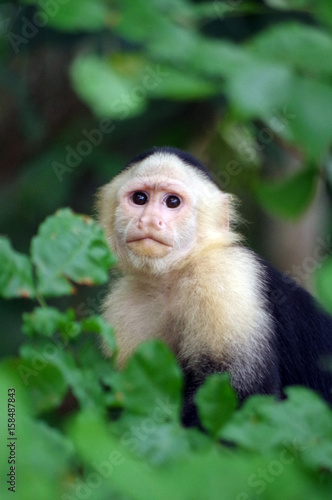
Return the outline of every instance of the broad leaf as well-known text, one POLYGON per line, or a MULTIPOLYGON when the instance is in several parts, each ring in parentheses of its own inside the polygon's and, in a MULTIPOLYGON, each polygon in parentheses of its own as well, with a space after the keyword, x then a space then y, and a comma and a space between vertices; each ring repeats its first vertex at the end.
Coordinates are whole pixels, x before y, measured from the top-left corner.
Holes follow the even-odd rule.
POLYGON ((265 61, 256 57, 248 55, 246 62, 243 64, 235 67, 230 73, 226 83, 226 91, 234 107, 239 115, 245 118, 255 118, 259 117, 263 119, 269 118, 275 109, 281 109, 289 99, 289 95, 293 88, 293 75, 291 70, 281 63, 265 61))
POLYGON ((308 9, 313 6, 312 5, 312 0, 265 0, 265 3, 269 6, 273 8, 284 10, 304 10, 308 9))
POLYGON ((236 413, 231 421, 223 429, 221 434, 222 438, 229 440, 248 450, 254 450, 266 453, 274 449, 294 449, 298 455, 304 449, 308 460, 312 464, 316 456, 321 463, 316 462, 315 466, 325 466, 330 468, 332 464, 332 454, 326 456, 326 447, 319 458, 319 450, 327 441, 332 442, 332 411, 327 404, 314 392, 302 387, 291 387, 286 390, 288 397, 284 402, 277 401, 271 396, 255 396, 246 401, 242 408, 236 413))
POLYGON ((329 33, 317 28, 297 23, 284 23, 275 26, 263 31, 250 42, 249 47, 251 52, 270 61, 275 60, 311 74, 316 77, 318 74, 331 75, 332 71, 332 65, 327 63, 332 57, 332 38, 329 33))
POLYGON ((82 331, 90 331, 98 333, 102 336, 105 342, 108 349, 114 354, 117 350, 117 348, 114 335, 114 331, 111 325, 105 322, 105 320, 100 316, 92 316, 88 318, 81 321, 82 331))
POLYGON ((33 261, 36 267, 38 281, 37 284, 39 293, 45 296, 57 296, 74 293, 75 289, 71 281, 85 285, 100 284, 106 282, 108 278, 108 270, 115 261, 108 248, 102 229, 89 217, 74 214, 68 209, 61 209, 55 215, 50 217, 40 226, 38 234, 32 241, 31 251, 33 261))
POLYGON ((120 73, 112 63, 93 55, 76 58, 71 69, 71 77, 75 90, 78 94, 91 108, 97 115, 122 120, 135 116, 143 112, 147 103, 146 97, 148 90, 141 81, 140 89, 137 90, 137 83, 133 75, 127 76, 120 73))
POLYGON ((174 356, 168 348, 162 343, 158 341, 147 341, 139 346, 123 371, 117 374, 113 381, 113 386, 124 407, 130 412, 137 415, 148 415, 157 407, 161 421, 178 420, 180 411, 182 380, 182 375, 174 356))
POLYGON ((332 315, 332 256, 326 262, 324 262, 317 272, 316 277, 317 288, 319 295, 319 297, 322 303, 332 315))
POLYGON ((228 374, 217 374, 209 376, 203 385, 198 391, 195 400, 197 404, 200 420, 205 429, 207 429, 212 436, 217 437, 221 429, 232 417, 237 407, 237 397, 230 384, 228 374))
POLYGON ((95 0, 92 2, 89 0, 57 0, 53 1, 45 0, 22 0, 22 3, 30 4, 34 4, 39 8, 40 14, 40 19, 60 30, 73 32, 78 30, 91 31, 99 30, 105 27, 108 23, 109 10, 105 1, 101 0, 95 0))
MULTIPOLYGON (((29 389, 29 394, 35 415, 39 415, 43 412, 48 411, 59 406, 62 402, 68 390, 68 385, 59 369, 45 359, 45 364, 41 365, 41 357, 38 360, 38 369, 36 369, 37 355, 36 351, 29 352, 34 356, 31 358, 29 357, 21 359, 17 367, 23 381, 25 381, 29 389)), ((38 352, 39 357, 43 354, 39 353, 38 352)), ((24 349, 22 353, 24 356, 24 349)))
POLYGON ((255 191, 255 195, 264 208, 272 214, 281 217, 289 219, 294 219, 298 217, 303 213, 310 203, 315 193, 318 180, 318 171, 314 168, 309 167, 299 172, 284 180, 272 183, 263 181, 257 184, 255 191))
POLYGON ((41 308, 37 308, 31 313, 23 313, 23 331, 26 335, 33 336, 40 335, 50 337, 58 332, 62 333, 65 338, 72 338, 77 336, 81 330, 79 323, 75 322, 75 316, 74 311, 70 309, 63 313, 57 309, 52 307, 45 307, 41 308))
POLYGON ((210 82, 205 78, 199 77, 188 72, 179 71, 170 67, 165 66, 163 69, 163 73, 164 77, 160 79, 160 81, 151 91, 151 96, 156 97, 172 99, 180 99, 185 100, 203 98, 218 93, 218 86, 214 83, 210 82))
POLYGON ((13 250, 8 239, 4 237, 0 237, 0 295, 5 298, 13 298, 17 297, 34 298, 35 292, 33 280, 32 267, 30 260, 28 257, 13 250))
POLYGON ((312 79, 301 77, 296 77, 293 82, 293 86, 289 95, 288 108, 294 117, 289 123, 290 128, 297 143, 301 145, 303 149, 312 159, 319 160, 327 151, 332 142, 332 129, 331 125, 332 121, 332 87, 328 84, 316 81, 312 79))

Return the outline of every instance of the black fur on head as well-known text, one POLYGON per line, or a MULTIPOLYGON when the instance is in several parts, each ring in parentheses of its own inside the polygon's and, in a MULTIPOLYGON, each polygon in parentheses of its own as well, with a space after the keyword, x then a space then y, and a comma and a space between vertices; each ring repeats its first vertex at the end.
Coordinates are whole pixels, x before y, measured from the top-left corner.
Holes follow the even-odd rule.
POLYGON ((158 153, 165 153, 175 155, 185 163, 195 168, 204 173, 205 176, 209 178, 213 183, 214 181, 211 175, 204 165, 197 159, 192 155, 177 148, 166 146, 161 147, 154 147, 148 150, 134 156, 122 170, 128 169, 134 164, 142 161, 152 155, 158 153))

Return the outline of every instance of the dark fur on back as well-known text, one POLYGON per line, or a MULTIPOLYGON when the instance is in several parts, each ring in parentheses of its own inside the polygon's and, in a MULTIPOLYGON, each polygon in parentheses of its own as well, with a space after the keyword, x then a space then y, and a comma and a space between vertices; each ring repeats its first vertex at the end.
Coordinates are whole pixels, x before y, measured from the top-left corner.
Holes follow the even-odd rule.
POLYGON ((140 162, 154 154, 159 153, 171 154, 176 156, 180 159, 185 163, 195 168, 204 173, 204 175, 214 182, 212 177, 210 173, 202 163, 196 158, 192 155, 179 149, 168 146, 161 147, 154 147, 150 149, 138 154, 134 156, 122 170, 128 169, 134 164, 140 162))
POLYGON ((288 276, 280 272, 267 262, 259 259, 265 269, 267 277, 265 292, 267 297, 269 310, 273 318, 276 343, 276 351, 279 357, 277 369, 281 378, 281 386, 286 387, 292 385, 303 385, 319 392, 332 405, 332 373, 328 369, 332 364, 332 318, 322 310, 311 295, 288 276))

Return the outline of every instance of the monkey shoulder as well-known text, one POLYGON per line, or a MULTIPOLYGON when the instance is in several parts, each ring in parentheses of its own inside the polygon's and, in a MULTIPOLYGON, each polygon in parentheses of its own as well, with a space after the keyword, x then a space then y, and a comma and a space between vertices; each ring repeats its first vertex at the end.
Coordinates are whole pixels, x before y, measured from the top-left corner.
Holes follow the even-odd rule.
POLYGON ((201 365, 203 357, 218 364, 231 359, 233 366, 238 365, 237 371, 242 365, 242 372, 246 366, 249 373, 254 365, 259 366, 265 363, 267 354, 270 350, 271 318, 265 302, 262 282, 263 272, 254 254, 240 245, 227 248, 218 248, 199 257, 196 264, 183 271, 183 276, 180 275, 173 296, 172 313, 178 325, 181 358, 189 360, 190 364, 201 365))

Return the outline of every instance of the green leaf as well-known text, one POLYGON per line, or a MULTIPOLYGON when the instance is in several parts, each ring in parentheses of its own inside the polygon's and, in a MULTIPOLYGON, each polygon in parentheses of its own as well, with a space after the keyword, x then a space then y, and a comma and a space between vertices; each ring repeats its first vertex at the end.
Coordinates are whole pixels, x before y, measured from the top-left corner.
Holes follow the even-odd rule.
POLYGON ((316 17, 320 20, 320 22, 325 24, 331 28, 332 28, 332 7, 331 3, 327 0, 318 0, 313 7, 313 12, 316 17))
MULTIPOLYGON (((215 500, 220 498, 232 500, 246 500, 259 497, 259 492, 264 491, 263 498, 267 500, 313 498, 318 493, 317 499, 328 500, 328 483, 323 490, 325 495, 321 494, 318 478, 314 484, 311 475, 300 467, 297 460, 281 462, 278 453, 260 457, 257 453, 245 454, 227 451, 219 445, 192 453, 181 460, 162 467, 153 466, 133 454, 125 438, 117 438, 111 434, 111 428, 96 414, 84 412, 72 421, 69 431, 79 455, 84 461, 86 473, 83 484, 88 484, 90 470, 99 472, 108 484, 117 489, 124 497, 139 500, 150 498, 157 500, 179 499, 184 500, 215 500), (274 467, 276 463, 277 474, 274 467), (267 477, 268 481, 261 478, 267 477)), ((149 436, 141 436, 139 428, 133 429, 136 439, 149 439, 149 436)))
POLYGON ((0 260, 1 264, 0 281, 0 295, 5 298, 12 298, 19 297, 32 298, 35 296, 35 292, 33 280, 32 267, 30 260, 28 257, 13 250, 9 240, 4 237, 0 237, 0 260))
MULTIPOLYGON (((23 361, 19 366, 18 370, 25 385, 35 384, 34 378, 43 377, 44 371, 50 366, 56 367, 60 372, 65 382, 71 389, 74 395, 82 408, 99 408, 101 411, 105 402, 105 396, 99 380, 99 375, 98 370, 94 371, 92 367, 79 366, 71 352, 67 350, 65 344, 57 339, 40 339, 37 345, 26 344, 22 346, 20 351, 23 361)), ((90 349, 94 349, 93 345, 90 345, 90 349)))
POLYGON ((250 66, 252 63, 252 55, 240 46, 225 40, 209 39, 201 37, 201 38, 196 37, 195 43, 188 52, 188 58, 190 66, 194 69, 209 76, 226 78, 236 74, 238 70, 245 66, 250 66))
MULTIPOLYGON (((175 6, 169 2, 147 2, 143 0, 138 0, 134 2, 131 0, 123 0, 121 3, 121 15, 118 17, 115 28, 116 33, 128 40, 132 42, 140 43, 149 42, 153 44, 153 41, 165 33, 170 34, 175 24, 170 18, 169 11, 175 12, 178 6, 175 6)), ((178 0, 177 4, 181 4, 178 0)))
POLYGON ((31 401, 34 412, 37 415, 50 410, 59 406, 63 400, 68 389, 68 385, 59 369, 52 364, 52 356, 50 356, 52 345, 44 346, 43 350, 26 345, 22 346, 20 353, 22 357, 18 362, 17 369, 29 391, 29 397, 31 401))
MULTIPOLYGON (((286 390, 288 398, 281 402, 269 396, 255 396, 246 401, 241 409, 235 414, 233 418, 222 430, 221 437, 234 442, 245 449, 265 453, 274 449, 288 449, 297 454, 304 450, 312 463, 320 448, 326 442, 332 442, 332 411, 327 404, 314 392, 303 387, 291 387, 286 390)), ((331 467, 332 456, 326 457, 326 447, 319 459, 321 463, 314 465, 331 467), (325 456, 326 462, 322 464, 325 456)))
POLYGON ((331 75, 332 71, 332 65, 327 63, 332 57, 332 38, 329 33, 317 28, 298 23, 282 23, 262 32, 252 40, 250 41, 249 46, 251 52, 270 61, 275 60, 311 74, 314 76, 318 74, 327 75, 331 75))
POLYGON ((108 24, 108 20, 109 9, 103 0, 95 0, 92 2, 89 0, 59 0, 53 1, 27 0, 23 0, 23 3, 30 4, 35 4, 44 17, 45 21, 52 26, 61 30, 73 32, 80 30, 89 31, 95 31, 103 28, 108 24))
POLYGON ((289 99, 289 95, 293 88, 293 83, 294 77, 291 70, 281 63, 275 63, 262 60, 248 54, 247 60, 241 65, 236 66, 229 74, 226 83, 226 92, 238 114, 244 118, 250 118, 259 117, 263 119, 269 118, 273 112, 273 110, 282 108, 289 99))
POLYGON ((55 215, 50 217, 40 226, 38 234, 32 241, 31 250, 33 261, 36 267, 38 288, 39 293, 44 296, 57 296, 74 293, 75 289, 69 280, 88 285, 104 283, 108 278, 108 270, 115 261, 110 252, 102 230, 91 218, 74 214, 68 209, 61 209, 55 215))
POLYGON ((237 1, 233 2, 225 3, 221 0, 216 0, 212 1, 208 1, 203 3, 194 4, 192 10, 192 14, 199 19, 211 19, 218 18, 222 19, 225 17, 239 16, 241 12, 242 13, 254 13, 261 12, 261 8, 256 4, 249 2, 237 1))
POLYGON ((163 421, 163 408, 157 404, 155 408, 150 414, 145 416, 129 415, 122 414, 120 420, 112 425, 114 430, 131 452, 132 452, 154 465, 168 464, 172 464, 180 462, 185 458, 189 456, 191 452, 191 444, 187 433, 180 423, 172 421, 168 422, 163 421))
POLYGON ((91 55, 89 56, 82 56, 76 59, 71 68, 71 77, 75 91, 91 108, 98 115, 123 120, 139 114, 143 112, 147 104, 147 89, 142 85, 138 92, 136 79, 132 76, 126 76, 116 71, 116 68, 106 61, 96 56, 91 55))
POLYGON ((208 430, 213 437, 217 437, 219 435, 222 428, 232 417, 237 407, 237 397, 233 389, 230 384, 228 374, 216 374, 208 377, 203 386, 199 388, 195 398, 197 404, 200 420, 204 428, 208 430))
POLYGON ((108 348, 112 353, 116 353, 117 347, 115 340, 114 330, 111 325, 105 322, 101 316, 92 316, 88 318, 81 321, 83 331, 91 331, 99 333, 103 338, 108 348))
POLYGON ((326 309, 332 314, 332 256, 327 261, 323 263, 321 267, 318 270, 316 274, 316 279, 317 289, 319 296, 320 300, 326 309))
MULTIPOLYGON (((101 474, 105 481, 116 486, 118 490, 123 494, 123 498, 128 498, 134 494, 135 499, 147 499, 147 492, 152 493, 152 498, 158 500, 164 498, 158 479, 158 470, 153 471, 151 467, 140 459, 134 457, 126 447, 125 440, 119 440, 110 432, 110 428, 97 412, 86 411, 81 413, 70 423, 69 430, 69 434, 74 443, 79 455, 83 458, 84 463, 93 466, 93 470, 101 474)), ((85 478, 83 476, 83 484, 86 484, 85 478)))
POLYGON ((332 141, 332 129, 331 125, 332 121, 332 86, 324 83, 312 80, 306 78, 296 77, 293 82, 293 86, 289 96, 287 107, 294 117, 289 123, 290 128, 296 141, 301 145, 304 151, 306 151, 310 158, 319 160, 327 151, 332 141))
POLYGON ((255 195, 264 208, 272 214, 281 217, 288 219, 294 219, 300 216, 308 206, 313 198, 316 190, 318 179, 318 172, 315 168, 309 167, 293 175, 285 180, 279 181, 275 181, 274 183, 261 181, 256 186, 255 191, 255 195))
POLYGON ((111 407, 124 407, 120 420, 113 424, 114 430, 131 451, 148 458, 149 462, 155 464, 180 462, 189 452, 191 445, 184 432, 179 420, 181 397, 182 375, 173 355, 163 343, 156 341, 150 341, 140 345, 122 373, 110 373, 107 380, 112 390, 113 397, 108 399, 111 407))
POLYGON ((311 15, 316 17, 319 21, 327 25, 332 26, 332 6, 329 0, 271 0, 265 0, 265 3, 270 7, 282 10, 294 10, 303 11, 311 15))
MULTIPOLYGON (((200 37, 194 30, 190 30, 181 25, 173 25, 170 30, 163 31, 158 35, 154 41, 147 46, 148 53, 152 58, 154 60, 165 62, 170 64, 170 66, 178 65, 187 65, 189 61, 191 67, 196 68, 193 65, 196 60, 196 53, 204 42, 204 38, 200 37)), ((196 63, 202 62, 199 58, 196 63)))
POLYGON ((160 407, 160 412, 163 416, 162 420, 173 420, 178 421, 180 412, 182 380, 182 374, 180 369, 172 352, 162 343, 158 341, 148 341, 140 345, 128 363, 125 369, 114 378, 113 383, 118 396, 122 401, 124 407, 130 412, 137 415, 143 415, 150 414, 156 407, 160 407))
POLYGON ((26 335, 33 336, 40 335, 50 337, 58 332, 62 333, 67 338, 72 338, 77 336, 81 330, 79 323, 74 321, 75 317, 74 311, 72 309, 68 309, 64 314, 57 309, 52 307, 44 307, 40 308, 35 308, 32 313, 23 313, 23 331, 26 335))
POLYGON ((312 5, 312 0, 265 0, 265 3, 270 7, 282 10, 304 10, 308 9, 313 6, 312 5))
POLYGON ((24 415, 20 417, 21 425, 20 434, 18 440, 21 447, 22 453, 18 454, 17 460, 16 469, 20 471, 20 478, 24 485, 24 489, 20 491, 19 496, 20 500, 28 500, 33 492, 33 496, 35 500, 41 500, 46 498, 49 500, 56 500, 63 498, 64 490, 64 479, 68 473, 72 473, 73 469, 72 465, 75 459, 75 451, 69 438, 56 428, 50 426, 44 421, 28 419, 24 415), (37 469, 39 474, 34 474, 37 469))
POLYGON ((160 80, 159 84, 154 87, 151 91, 152 97, 157 97, 178 100, 176 99, 184 100, 197 99, 206 97, 217 93, 219 87, 214 83, 210 82, 206 79, 186 72, 176 70, 169 66, 170 67, 163 67, 164 78, 160 80))

